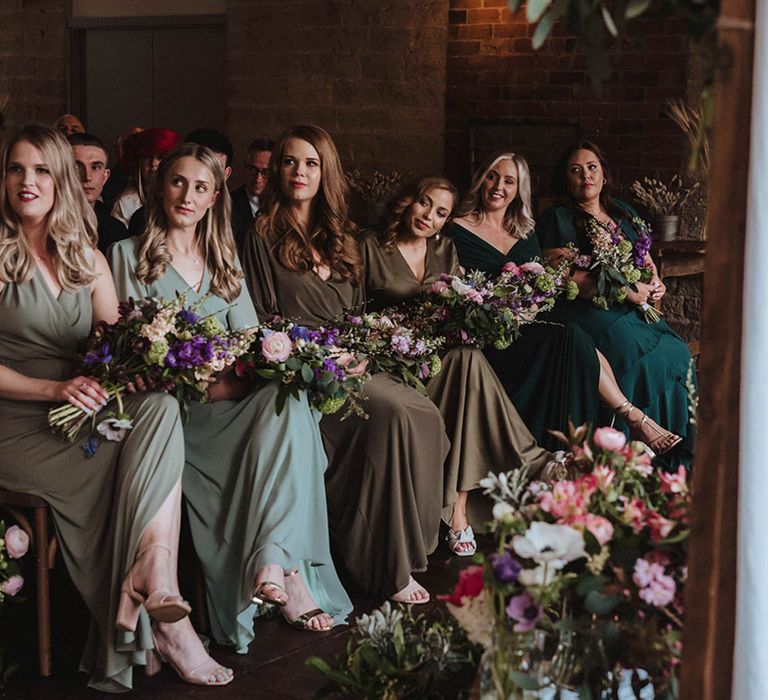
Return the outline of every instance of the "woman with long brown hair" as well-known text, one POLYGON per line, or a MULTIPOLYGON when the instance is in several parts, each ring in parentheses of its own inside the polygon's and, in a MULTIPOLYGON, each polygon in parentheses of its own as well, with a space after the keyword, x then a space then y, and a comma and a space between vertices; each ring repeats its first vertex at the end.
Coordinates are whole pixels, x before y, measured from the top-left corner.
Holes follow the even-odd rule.
MULTIPOLYGON (((479 482, 488 472, 528 465, 532 477, 540 472, 552 458, 552 454, 537 445, 481 351, 471 346, 461 346, 450 349, 443 357, 441 371, 426 384, 427 394, 438 407, 445 423, 451 446, 445 465, 443 502, 445 519, 449 526, 447 538, 450 549, 459 556, 469 556, 475 553, 476 543, 470 521, 481 522, 490 518, 490 508, 487 499, 477 498, 479 482)), ((401 306, 422 296, 444 274, 461 274, 453 242, 440 234, 449 222, 458 198, 456 190, 448 180, 440 177, 428 177, 404 187, 389 205, 384 228, 379 232, 368 232, 361 238, 360 245, 365 265, 365 282, 368 307, 375 309, 393 305, 401 306)))
MULTIPOLYGON (((352 415, 343 421, 336 415, 324 416, 320 426, 330 459, 326 480, 331 535, 335 551, 352 577, 364 590, 405 603, 425 603, 430 595, 412 576, 427 569, 427 557, 437 546, 441 507, 442 464, 449 446, 440 415, 431 401, 387 374, 378 373, 366 385, 368 421, 352 415)), ((284 131, 275 146, 270 163, 270 176, 263 195, 264 205, 251 237, 245 241, 244 272, 259 314, 279 314, 310 326, 330 325, 347 310, 363 306, 363 264, 348 211, 348 189, 336 147, 328 133, 316 126, 296 126, 284 131)))
MULTIPOLYGON (((205 574, 212 630, 216 639, 244 653, 254 636, 253 622, 257 602, 278 605, 290 625, 320 633, 345 620, 352 606, 338 579, 330 554, 323 477, 326 460, 316 420, 305 396, 289 400, 279 416, 275 408, 275 384, 256 391, 229 371, 224 371, 209 388, 210 402, 192 405, 184 432, 186 453, 183 485, 193 540, 205 574)), ((221 164, 210 149, 190 142, 164 156, 149 196, 147 225, 143 234, 114 245, 111 260, 120 296, 173 298, 183 292, 198 314, 215 318, 228 331, 252 328, 258 321, 242 278, 229 219, 230 205, 221 164)))
POLYGON ((63 557, 69 572, 93 617, 80 667, 91 675, 90 687, 114 693, 132 688, 132 665, 148 663, 154 641, 175 665, 189 669, 190 682, 222 685, 233 676, 209 657, 186 616, 191 608, 179 595, 176 568, 179 535, 183 438, 177 402, 165 394, 138 392, 123 399, 134 425, 121 442, 103 441, 96 451, 60 441, 49 430, 46 418, 52 402, 68 402, 92 414, 106 405, 107 393, 94 378, 73 374, 72 358, 96 321, 114 322, 117 317, 117 297, 105 258, 96 248, 96 220, 80 184, 70 145, 56 130, 34 125, 24 127, 6 141, 1 157, 0 194, 0 487, 41 496, 50 505, 63 557))

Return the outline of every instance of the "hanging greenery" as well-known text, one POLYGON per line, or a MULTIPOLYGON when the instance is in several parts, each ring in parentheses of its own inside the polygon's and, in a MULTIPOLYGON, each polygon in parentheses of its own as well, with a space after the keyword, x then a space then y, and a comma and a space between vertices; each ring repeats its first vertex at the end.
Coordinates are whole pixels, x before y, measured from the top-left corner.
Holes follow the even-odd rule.
MULTIPOLYGON (((547 39, 557 21, 564 21, 569 30, 581 40, 587 57, 587 69, 595 90, 600 93, 604 82, 611 74, 611 64, 607 47, 609 38, 616 42, 627 35, 631 21, 645 14, 653 14, 660 17, 676 16, 682 18, 686 25, 689 35, 698 41, 704 41, 714 36, 714 28, 719 9, 719 0, 526 0, 526 19, 537 26, 532 39, 533 50, 539 49, 547 39)), ((519 10, 524 0, 509 0, 509 7, 512 12, 519 10)))

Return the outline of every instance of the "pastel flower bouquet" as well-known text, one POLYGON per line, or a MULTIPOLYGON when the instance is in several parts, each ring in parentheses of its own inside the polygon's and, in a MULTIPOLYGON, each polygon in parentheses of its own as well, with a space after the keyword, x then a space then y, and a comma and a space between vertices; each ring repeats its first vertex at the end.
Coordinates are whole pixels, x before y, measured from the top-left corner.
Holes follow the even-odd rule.
POLYGON ((440 371, 441 363, 439 352, 444 343, 444 338, 431 332, 431 328, 424 325, 418 317, 393 309, 387 309, 380 313, 370 313, 360 316, 348 313, 338 325, 340 339, 344 346, 362 360, 368 360, 370 372, 387 372, 399 378, 422 393, 426 393, 425 382, 440 371))
POLYGON ((21 590, 24 584, 24 579, 17 561, 27 553, 29 546, 29 537, 26 532, 17 525, 13 525, 7 528, 4 522, 0 520, 0 607, 7 598, 15 597, 21 590))
MULTIPOLYGON (((62 439, 73 442, 88 419, 92 419, 97 432, 108 440, 121 441, 132 426, 131 416, 125 411, 122 398, 128 387, 139 376, 148 390, 168 392, 178 399, 184 415, 189 402, 204 399, 208 383, 214 375, 232 364, 250 346, 250 340, 245 332, 228 333, 214 315, 199 316, 193 306, 187 309, 185 295, 178 295, 176 299, 169 301, 150 298, 138 302, 132 298, 119 304, 119 319, 113 324, 98 322, 84 343, 77 367, 78 373, 97 379, 117 406, 117 410, 109 412, 106 418, 96 425, 96 415, 66 402, 51 409, 48 415, 49 425, 62 439)), ((92 456, 98 443, 93 437, 84 447, 88 456, 92 456)))
POLYGON ((276 411, 279 416, 290 396, 298 400, 301 392, 306 390, 311 405, 324 414, 335 413, 347 404, 347 411, 364 417, 362 388, 369 375, 366 371, 354 371, 359 362, 347 349, 341 346, 339 332, 337 328, 321 328, 313 330, 275 316, 270 322, 260 325, 259 332, 254 336, 249 351, 235 361, 235 373, 259 385, 277 382, 276 411))
MULTIPOLYGON (((593 304, 599 308, 605 309, 626 302, 628 289, 636 290, 636 282, 649 283, 653 276, 653 270, 647 263, 647 255, 652 243, 649 226, 640 217, 633 217, 632 223, 638 235, 634 242, 627 239, 619 227, 612 229, 593 217, 589 220, 587 232, 592 250, 590 254, 583 254, 571 244, 576 254, 574 263, 577 268, 590 271, 594 276, 597 287, 597 293, 592 300, 593 304)), ((660 313, 646 302, 638 307, 647 323, 654 323, 660 320, 660 313)))
POLYGON ((464 569, 455 592, 447 598, 449 608, 473 640, 485 645, 481 679, 487 698, 513 698, 547 687, 576 690, 581 698, 601 698, 604 692, 617 692, 620 684, 629 685, 639 698, 645 686, 652 686, 656 698, 677 696, 676 666, 680 663, 688 525, 689 491, 684 467, 674 474, 655 469, 640 443, 627 443, 624 434, 610 428, 600 428, 587 440, 585 427, 571 433, 575 472, 570 477, 552 482, 529 482, 526 468, 487 477, 480 484, 495 502, 493 513, 497 550, 482 559, 482 565, 464 569))

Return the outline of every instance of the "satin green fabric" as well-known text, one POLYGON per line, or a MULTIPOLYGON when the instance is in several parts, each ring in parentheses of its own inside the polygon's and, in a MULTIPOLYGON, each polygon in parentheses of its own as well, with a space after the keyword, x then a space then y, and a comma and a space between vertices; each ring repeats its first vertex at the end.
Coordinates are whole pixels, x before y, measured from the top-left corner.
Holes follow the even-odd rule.
MULTIPOLYGON (((445 423, 451 447, 444 466, 445 472, 443 500, 445 520, 449 522, 457 491, 477 490, 479 481, 491 471, 498 472, 528 464, 532 475, 545 466, 552 454, 538 445, 520 417, 490 365, 477 347, 464 346, 450 349, 444 354, 441 372, 427 383, 427 394, 439 409, 445 423)), ((427 240, 424 280, 419 281, 397 247, 386 248, 375 233, 366 233, 360 241, 366 272, 365 280, 367 297, 378 302, 375 307, 407 303, 419 297, 443 274, 457 274, 459 269, 458 259, 453 242, 446 238, 427 240)), ((467 517, 477 526, 490 518, 490 502, 479 493, 473 493, 468 502, 467 517)))
MULTIPOLYGON (((563 448, 549 433, 549 428, 566 432, 569 419, 577 425, 584 423, 597 424, 599 413, 599 363, 592 339, 576 325, 562 322, 549 316, 541 315, 532 323, 522 326, 520 338, 505 350, 486 348, 485 354, 522 418, 539 444, 555 449, 563 448)), ((505 253, 495 248, 464 227, 454 222, 450 228, 449 234, 455 244, 461 265, 468 270, 479 270, 496 277, 505 263, 512 262, 519 265, 540 256, 540 250, 535 236, 520 240, 505 253)))
MULTIPOLYGON (((329 459, 326 481, 329 517, 334 554, 360 587, 373 594, 388 597, 405 587, 412 572, 425 571, 428 556, 437 546, 443 491, 443 462, 449 447, 442 419, 434 404, 416 391, 387 374, 378 374, 366 383, 364 408, 370 417, 366 420, 353 415, 343 420, 339 414, 324 416, 320 425, 329 459)), ((315 272, 297 273, 282 266, 271 244, 253 235, 245 244, 244 271, 255 306, 260 315, 280 314, 307 326, 331 325, 349 309, 360 310, 364 301, 363 289, 335 275, 324 281, 315 272)))
MULTIPOLYGON (((141 535, 182 475, 183 461, 183 438, 177 402, 165 394, 142 393, 125 397, 124 404, 134 423, 122 442, 103 441, 92 458, 86 458, 82 445, 88 434, 85 428, 78 442, 66 443, 53 436, 47 424, 48 402, 0 400, 0 487, 39 496, 49 502, 62 556, 73 581, 93 617, 80 668, 91 676, 89 685, 101 691, 118 692, 132 688, 132 666, 146 662, 146 650, 153 648, 149 620, 142 608, 135 634, 119 631, 115 625, 121 585, 135 559, 141 535)), ((0 294, 0 363, 28 376, 60 381, 74 375, 73 361, 81 341, 88 335, 93 320, 89 286, 72 293, 63 291, 57 300, 38 270, 23 284, 8 283, 0 294)), ((112 403, 97 419, 114 410, 112 403)))
MULTIPOLYGON (((308 589, 319 606, 342 624, 353 607, 338 578, 330 555, 323 475, 327 463, 317 424, 318 414, 310 409, 305 394, 300 401, 290 399, 279 417, 275 411, 276 386, 269 385, 242 399, 191 405, 189 421, 184 427, 186 453, 183 486, 193 541, 205 575, 209 615, 214 636, 220 643, 233 645, 243 654, 254 637, 253 620, 257 607, 250 602, 257 573, 268 564, 277 564, 288 570, 299 566, 308 589)), ((151 284, 142 284, 135 276, 137 239, 133 238, 116 243, 109 252, 119 296, 174 298, 177 292, 186 292, 188 304, 195 304, 200 315, 215 315, 227 330, 238 330, 256 325, 257 317, 244 283, 239 297, 232 304, 210 292, 210 275, 206 269, 198 292, 193 290, 169 263, 163 276, 151 284)))
MULTIPOLYGON (((552 315, 563 322, 576 324, 592 338, 595 345, 606 357, 623 392, 633 404, 664 427, 683 437, 683 441, 672 451, 659 459, 676 470, 678 463, 690 466, 694 444, 694 431, 689 419, 688 398, 686 379, 692 359, 686 344, 663 319, 653 324, 646 323, 636 306, 628 303, 613 306, 607 310, 599 309, 586 299, 579 298, 571 302, 561 302, 552 315)), ((591 246, 585 235, 577 232, 572 212, 568 207, 556 206, 542 213, 535 231, 542 247, 551 248, 575 244, 586 254, 591 253, 591 246)), ((619 219, 621 231, 628 240, 633 241, 638 237, 630 218, 637 215, 629 205, 616 202, 624 216, 619 219)), ((628 426, 619 419, 617 425, 629 434, 628 426)), ((639 418, 639 414, 633 414, 632 418, 639 418)), ((693 380, 695 386, 696 379, 694 371, 693 380)))

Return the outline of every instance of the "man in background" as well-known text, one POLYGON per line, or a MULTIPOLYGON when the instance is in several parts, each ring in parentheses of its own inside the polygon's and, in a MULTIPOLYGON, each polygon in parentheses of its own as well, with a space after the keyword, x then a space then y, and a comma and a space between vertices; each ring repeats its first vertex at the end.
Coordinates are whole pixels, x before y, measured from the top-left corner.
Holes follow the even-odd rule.
POLYGON ((68 140, 71 146, 86 199, 93 208, 97 218, 98 232, 98 248, 105 254, 112 243, 128 237, 128 230, 120 221, 111 216, 108 208, 100 198, 105 184, 111 175, 108 166, 108 155, 104 143, 97 137, 84 132, 70 134, 68 140))
POLYGON ((247 228, 252 222, 259 209, 259 198, 266 184, 269 173, 268 168, 272 149, 274 145, 272 139, 260 138, 255 140, 249 145, 245 161, 245 184, 232 192, 233 231, 238 250, 242 256, 243 239, 247 228), (236 217, 238 222, 238 228, 234 225, 236 217))
POLYGON ((84 133, 86 130, 81 120, 76 116, 72 114, 63 114, 55 121, 55 128, 61 132, 66 137, 76 133, 84 133))

